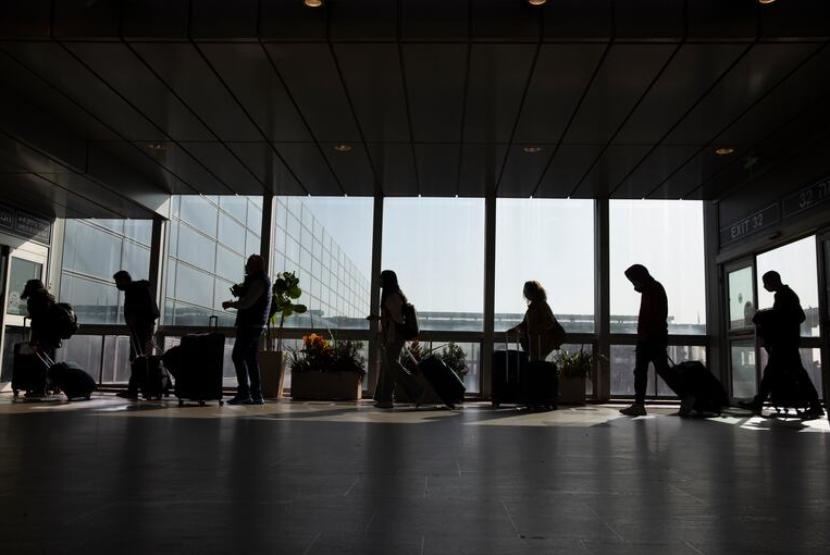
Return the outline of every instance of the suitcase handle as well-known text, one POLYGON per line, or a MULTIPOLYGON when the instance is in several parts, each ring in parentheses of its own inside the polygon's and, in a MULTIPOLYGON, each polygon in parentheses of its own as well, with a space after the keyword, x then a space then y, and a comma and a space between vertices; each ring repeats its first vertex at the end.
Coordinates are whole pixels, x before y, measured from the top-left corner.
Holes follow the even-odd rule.
POLYGON ((208 330, 211 331, 218 331, 219 325, 219 319, 217 315, 212 315, 209 317, 208 326, 208 330))

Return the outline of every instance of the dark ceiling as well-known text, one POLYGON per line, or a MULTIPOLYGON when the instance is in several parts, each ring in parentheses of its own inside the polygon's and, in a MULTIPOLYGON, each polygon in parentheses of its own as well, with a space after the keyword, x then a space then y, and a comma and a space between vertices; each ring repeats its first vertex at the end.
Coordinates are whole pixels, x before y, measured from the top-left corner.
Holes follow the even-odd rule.
POLYGON ((552 0, 539 9, 519 0, 328 0, 322 9, 307 8, 301 0, 5 0, 0 8, 0 66, 4 96, 0 122, 0 168, 4 198, 50 204, 55 212, 101 215, 101 210, 128 216, 158 208, 164 193, 258 194, 265 190, 291 195, 384 195, 545 197, 716 198, 755 168, 786 164, 791 150, 821 143, 830 131, 827 102, 830 91, 830 0, 780 0, 768 6, 753 0, 552 0), (736 149, 731 156, 716 156, 719 145, 736 149), (336 152, 335 145, 350 145, 350 152, 336 152))

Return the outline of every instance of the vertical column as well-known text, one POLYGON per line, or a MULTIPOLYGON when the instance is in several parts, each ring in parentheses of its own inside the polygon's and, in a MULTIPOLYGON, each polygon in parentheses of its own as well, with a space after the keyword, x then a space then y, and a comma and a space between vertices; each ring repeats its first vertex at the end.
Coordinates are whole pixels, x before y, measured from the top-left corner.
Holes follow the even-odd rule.
POLYGON ((485 198, 485 227, 484 234, 485 238, 484 269, 484 293, 483 342, 481 350, 481 398, 490 398, 491 392, 492 355, 494 347, 494 310, 495 288, 496 254, 496 211, 497 199, 492 193, 485 198))
POLYGON ((272 266, 271 268, 273 236, 274 230, 273 211, 274 197, 273 193, 268 192, 263 195, 262 223, 261 226, 261 237, 260 254, 264 259, 266 271, 271 274, 272 266))
POLYGON ((707 364, 712 372, 721 379, 723 383, 728 383, 726 376, 728 365, 724 356, 728 350, 723 343, 726 337, 722 335, 721 316, 723 308, 721 301, 721 294, 720 269, 717 262, 719 229, 717 213, 718 209, 717 202, 703 201, 703 215, 705 282, 707 351, 706 356, 707 364))
POLYGON ((166 250, 165 242, 166 228, 166 220, 160 217, 154 217, 152 225, 149 276, 154 297, 160 308, 163 306, 162 298, 163 290, 164 267, 166 250))
POLYGON ((594 225, 595 287, 595 330, 597 337, 597 353, 602 355, 596 369, 595 395, 599 401, 607 401, 611 396, 610 381, 610 283, 609 200, 605 198, 595 199, 594 225))
MULTIPOLYGON (((382 269, 381 264, 383 221, 383 212, 384 200, 382 194, 378 193, 374 198, 372 252, 370 287, 370 314, 378 314, 380 302, 379 289, 379 276, 382 269)), ((380 322, 373 320, 370 324, 369 358, 368 362, 367 389, 369 396, 373 395, 377 380, 380 355, 378 341, 380 329, 380 322)))
POLYGON ((830 413, 830 281, 830 233, 825 233, 818 236, 816 241, 819 285, 820 337, 823 337, 821 350, 822 382, 823 389, 820 393, 823 397, 825 408, 830 413))

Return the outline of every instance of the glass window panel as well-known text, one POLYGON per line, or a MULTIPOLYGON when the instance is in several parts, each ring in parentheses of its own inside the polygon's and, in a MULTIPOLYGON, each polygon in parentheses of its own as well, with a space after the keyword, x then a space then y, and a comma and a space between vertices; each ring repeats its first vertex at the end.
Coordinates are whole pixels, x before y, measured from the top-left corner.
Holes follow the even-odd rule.
POLYGON ((122 239, 113 234, 92 226, 84 221, 71 219, 66 221, 63 260, 63 268, 98 277, 109 281, 115 272, 119 270, 122 262, 122 239))
POLYGON ((820 333, 820 318, 819 307, 817 259, 815 236, 811 236, 758 255, 756 260, 757 272, 758 302, 761 309, 768 308, 773 305, 774 295, 763 288, 762 277, 765 272, 773 270, 779 272, 783 283, 788 284, 798 296, 807 319, 801 326, 801 335, 807 337, 817 337, 820 333))
POLYGON ((386 198, 384 202, 382 268, 396 271, 402 289, 418 310, 421 328, 427 330, 460 330, 479 331, 483 330, 484 264, 484 200, 465 198, 386 198))
POLYGON ((259 235, 261 233, 262 223, 262 212, 261 208, 256 206, 252 203, 251 203, 248 210, 247 219, 247 227, 254 232, 259 235))
POLYGON ((115 324, 123 319, 118 308, 118 302, 119 298, 118 291, 113 284, 96 281, 66 273, 62 273, 60 299, 64 302, 68 302, 72 304, 80 323, 85 324, 115 324))
POLYGON ((261 247, 261 243, 260 236, 248 231, 246 235, 247 241, 245 253, 246 257, 251 255, 260 253, 261 247))
POLYGON ((125 220, 117 219, 87 219, 86 222, 105 228, 116 233, 120 235, 124 235, 124 226, 125 220))
POLYGON ((245 258, 219 245, 217 248, 217 254, 216 273, 220 276, 235 283, 243 281, 244 275, 245 258))
POLYGON ((225 195, 220 197, 220 207, 223 211, 227 212, 240 222, 244 223, 247 219, 247 199, 243 196, 229 196, 225 195))
POLYGON ((200 196, 192 195, 181 196, 181 213, 180 218, 194 226, 195 228, 212 237, 216 237, 217 217, 217 207, 205 198, 200 196))
POLYGON ((495 297, 495 329, 502 332, 522 320, 526 306, 522 293, 524 281, 538 280, 546 289, 549 303, 559 321, 569 332, 594 332, 594 202, 589 200, 511 199, 497 199, 497 219, 495 297), (555 243, 555 256, 550 248, 555 243))
POLYGON ((168 227, 168 255, 172 257, 177 257, 178 253, 178 229, 179 225, 177 221, 170 221, 168 227))
POLYGON ((174 309, 174 325, 187 326, 206 326, 209 321, 209 317, 215 313, 212 309, 190 305, 182 302, 176 302, 174 309))
POLYGON ((730 324, 730 329, 739 329, 753 326, 752 319, 755 312, 755 308, 753 304, 754 291, 753 288, 753 272, 752 267, 746 267, 728 273, 728 285, 730 324))
MULTIPOLYGON (((218 311, 223 311, 222 306, 222 302, 229 300, 233 300, 233 296, 229 290, 233 286, 233 282, 224 281, 224 280, 217 279, 215 282, 215 287, 213 308, 218 311)), ((235 317, 236 312, 232 311, 235 317)))
POLYGON ((220 213, 219 218, 219 231, 218 238, 219 242, 241 254, 246 253, 245 245, 246 231, 243 225, 237 222, 232 218, 224 214, 220 213))
POLYGON ((93 377, 99 383, 101 376, 101 353, 103 345, 103 337, 90 335, 76 335, 71 338, 63 341, 61 348, 56 351, 56 360, 59 362, 71 361, 77 364, 93 377))
POLYGON ((129 336, 104 336, 104 346, 102 375, 101 379, 102 383, 126 383, 129 379, 131 371, 129 358, 130 352, 130 343, 129 336))
POLYGON ((150 255, 150 248, 136 244, 129 241, 124 241, 124 245, 122 269, 128 271, 134 280, 147 280, 149 275, 150 255))
POLYGON ((179 259, 188 262, 193 265, 211 272, 214 267, 216 251, 216 242, 185 225, 181 225, 179 232, 179 259))
POLYGON ((124 235, 145 246, 151 246, 152 238, 152 220, 141 220, 129 219, 124 221, 124 235))
POLYGON ((668 297, 669 334, 705 335, 705 294, 702 202, 696 201, 625 200, 611 200, 610 205, 610 293, 611 315, 610 330, 614 333, 635 333, 640 297, 623 274, 631 264, 643 264, 664 287, 668 297))
POLYGON ((20 296, 23 292, 27 281, 33 279, 42 279, 43 265, 39 263, 15 257, 11 257, 8 292, 7 313, 11 315, 26 316, 28 313, 26 301, 21 299, 20 296))
POLYGON ((184 301, 206 307, 211 307, 213 303, 213 279, 210 275, 189 267, 183 264, 179 264, 177 270, 175 297, 184 301))
POLYGON ((732 382, 732 395, 736 398, 749 398, 754 396, 757 392, 757 383, 756 354, 754 341, 748 340, 746 341, 734 341, 730 343, 730 351, 732 382))

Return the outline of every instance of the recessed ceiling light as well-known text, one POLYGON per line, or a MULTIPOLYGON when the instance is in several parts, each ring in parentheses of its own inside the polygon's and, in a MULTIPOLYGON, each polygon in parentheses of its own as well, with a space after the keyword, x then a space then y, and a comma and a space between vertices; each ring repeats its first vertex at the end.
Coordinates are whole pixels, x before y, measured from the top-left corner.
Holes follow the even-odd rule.
POLYGON ((308 7, 313 8, 321 7, 323 4, 323 0, 304 0, 304 4, 308 7))
POLYGON ((543 147, 539 146, 533 145, 528 145, 524 147, 523 148, 524 152, 529 153, 537 153, 541 151, 543 147))
POLYGON ((715 154, 719 156, 726 156, 734 153, 735 149, 731 147, 719 147, 715 150, 715 154))
POLYGON ((152 143, 147 145, 147 148, 153 151, 162 151, 166 149, 166 147, 164 144, 156 143, 152 143))
POLYGON ((763 5, 771 4, 775 2, 777 0, 758 0, 759 3, 763 5))
POLYGON ((348 152, 352 150, 352 149, 351 145, 347 144, 338 144, 333 147, 335 151, 340 152, 348 152))
POLYGON ((542 6, 546 4, 548 0, 527 0, 529 5, 534 6, 542 6))

